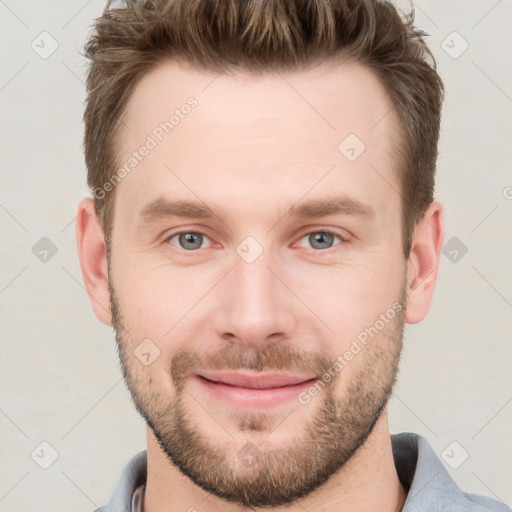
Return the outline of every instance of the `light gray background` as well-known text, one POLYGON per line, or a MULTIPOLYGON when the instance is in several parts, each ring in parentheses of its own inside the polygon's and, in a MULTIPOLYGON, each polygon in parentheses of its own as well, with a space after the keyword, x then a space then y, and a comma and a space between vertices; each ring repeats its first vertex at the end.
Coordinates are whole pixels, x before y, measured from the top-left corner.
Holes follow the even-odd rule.
MULTIPOLYGON (((1 338, 0 471, 0 511, 55 510, 89 511, 105 503, 123 466, 132 455, 145 447, 145 427, 131 404, 120 373, 112 330, 97 321, 84 288, 76 252, 74 225, 76 205, 88 193, 81 146, 85 63, 79 54, 93 19, 102 13, 102 0, 49 2, 0 0, 0 28, 3 60, 0 75, 2 181, 0 207, 2 265, 0 275, 1 338), (43 237, 49 238, 59 251, 45 262, 39 260, 31 249, 43 237), (45 60, 31 48, 34 39, 40 52, 49 50, 51 41, 42 32, 47 31, 60 47, 45 60), (39 446, 46 441, 58 452, 58 459, 45 470, 38 465, 51 462, 51 448, 39 446)), ((391 432, 412 431, 426 436, 440 457, 454 440, 444 463, 456 482, 465 490, 498 498, 512 504, 512 385, 511 369, 512 271, 512 225, 511 117, 512 77, 510 60, 512 1, 481 0, 463 1, 424 0, 416 2, 417 25, 432 35, 428 38, 447 89, 440 148, 437 196, 445 205, 446 241, 456 236, 467 248, 467 254, 442 256, 437 288, 429 317, 422 324, 408 327, 399 382, 390 407, 391 432), (456 470, 445 461, 459 460, 464 448, 470 457, 456 470), (451 32, 457 31, 470 47, 456 59, 463 41, 451 32)))

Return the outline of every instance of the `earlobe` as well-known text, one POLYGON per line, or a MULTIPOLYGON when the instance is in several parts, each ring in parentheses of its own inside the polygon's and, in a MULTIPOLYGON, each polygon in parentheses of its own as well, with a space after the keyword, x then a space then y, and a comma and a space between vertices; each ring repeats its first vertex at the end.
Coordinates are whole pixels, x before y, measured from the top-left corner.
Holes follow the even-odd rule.
POLYGON ((76 233, 77 249, 84 282, 95 313, 99 320, 108 325, 112 325, 108 285, 108 268, 106 256, 106 249, 103 234, 97 217, 92 199, 84 199, 78 204, 76 222, 76 233))
POLYGON ((406 313, 405 318, 406 322, 412 324, 417 323, 424 319, 429 310, 436 281, 442 245, 444 240, 443 211, 442 205, 437 201, 433 201, 426 210, 423 218, 414 230, 409 258, 407 264, 407 272, 408 292, 406 313))

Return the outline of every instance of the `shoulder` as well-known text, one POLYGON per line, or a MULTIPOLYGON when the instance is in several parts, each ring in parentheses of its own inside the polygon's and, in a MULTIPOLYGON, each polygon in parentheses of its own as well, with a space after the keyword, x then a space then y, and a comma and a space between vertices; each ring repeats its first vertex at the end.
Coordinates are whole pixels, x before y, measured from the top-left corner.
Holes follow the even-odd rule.
POLYGON ((107 504, 95 510, 95 512, 132 512, 133 497, 136 489, 146 482, 147 474, 147 451, 143 450, 132 457, 123 469, 117 480, 111 497, 107 504))
POLYGON ((507 512, 511 512, 511 508, 505 504, 491 498, 462 491, 451 477, 428 441, 423 437, 415 433, 406 432, 398 434, 391 435, 393 454, 398 475, 408 494, 402 512, 507 512))

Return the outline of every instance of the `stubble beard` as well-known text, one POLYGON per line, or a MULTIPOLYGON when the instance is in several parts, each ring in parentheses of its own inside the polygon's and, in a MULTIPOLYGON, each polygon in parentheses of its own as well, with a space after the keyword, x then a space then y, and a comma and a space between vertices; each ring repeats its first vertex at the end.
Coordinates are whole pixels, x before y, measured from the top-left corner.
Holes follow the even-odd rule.
MULTIPOLYGON (((126 328, 112 284, 109 279, 111 308, 118 350, 124 378, 136 408, 152 431, 170 462, 202 489, 226 501, 247 507, 275 507, 284 505, 306 496, 323 484, 347 463, 368 438, 386 406, 396 381, 402 345, 405 309, 405 287, 398 301, 403 307, 378 335, 367 343, 350 364, 359 364, 350 382, 343 382, 343 369, 307 406, 296 403, 294 407, 312 407, 313 412, 287 444, 272 442, 272 429, 280 429, 282 417, 274 414, 234 412, 229 419, 229 425, 237 424, 221 439, 212 439, 200 418, 194 418, 187 409, 187 401, 193 400, 186 387, 186 374, 192 368, 271 370, 315 369, 321 376, 333 360, 324 354, 302 354, 287 345, 274 344, 251 350, 231 343, 216 354, 205 356, 186 349, 175 355, 168 373, 176 391, 174 398, 158 389, 133 355, 137 342, 126 328), (340 395, 340 383, 344 387, 340 395)), ((295 425, 294 410, 282 424, 295 425)), ((222 423, 223 417, 214 417, 217 423, 222 423)))

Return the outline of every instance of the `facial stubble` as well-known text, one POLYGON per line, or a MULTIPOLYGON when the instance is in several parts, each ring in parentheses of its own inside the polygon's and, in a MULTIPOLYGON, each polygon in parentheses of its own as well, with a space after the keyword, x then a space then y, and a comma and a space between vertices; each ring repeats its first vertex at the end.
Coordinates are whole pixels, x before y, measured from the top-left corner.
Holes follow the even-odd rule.
MULTIPOLYGON (((306 496, 323 484, 349 461, 368 438, 386 406, 396 381, 402 345, 406 296, 404 283, 398 303, 403 306, 393 319, 358 353, 350 364, 359 364, 350 382, 343 382, 344 389, 339 397, 339 382, 343 380, 343 370, 324 386, 321 392, 306 405, 297 402, 294 407, 312 407, 313 414, 287 445, 274 446, 271 441, 262 438, 263 431, 271 438, 272 429, 281 427, 273 414, 234 412, 229 420, 237 424, 236 440, 228 431, 223 442, 213 439, 204 426, 204 419, 193 417, 187 407, 196 398, 191 396, 186 387, 186 376, 196 368, 220 369, 245 369, 257 371, 313 371, 320 376, 335 365, 329 354, 297 352, 291 345, 274 344, 250 349, 234 344, 226 345, 215 354, 200 354, 187 349, 180 351, 173 357, 168 375, 176 391, 174 399, 156 386, 147 369, 133 356, 137 341, 128 330, 110 278, 109 280, 112 318, 123 375, 136 408, 152 431, 170 462, 202 489, 224 500, 247 507, 278 507, 306 496)), ((293 410, 287 420, 293 424, 293 410)), ((219 424, 223 417, 212 418, 219 424)))

